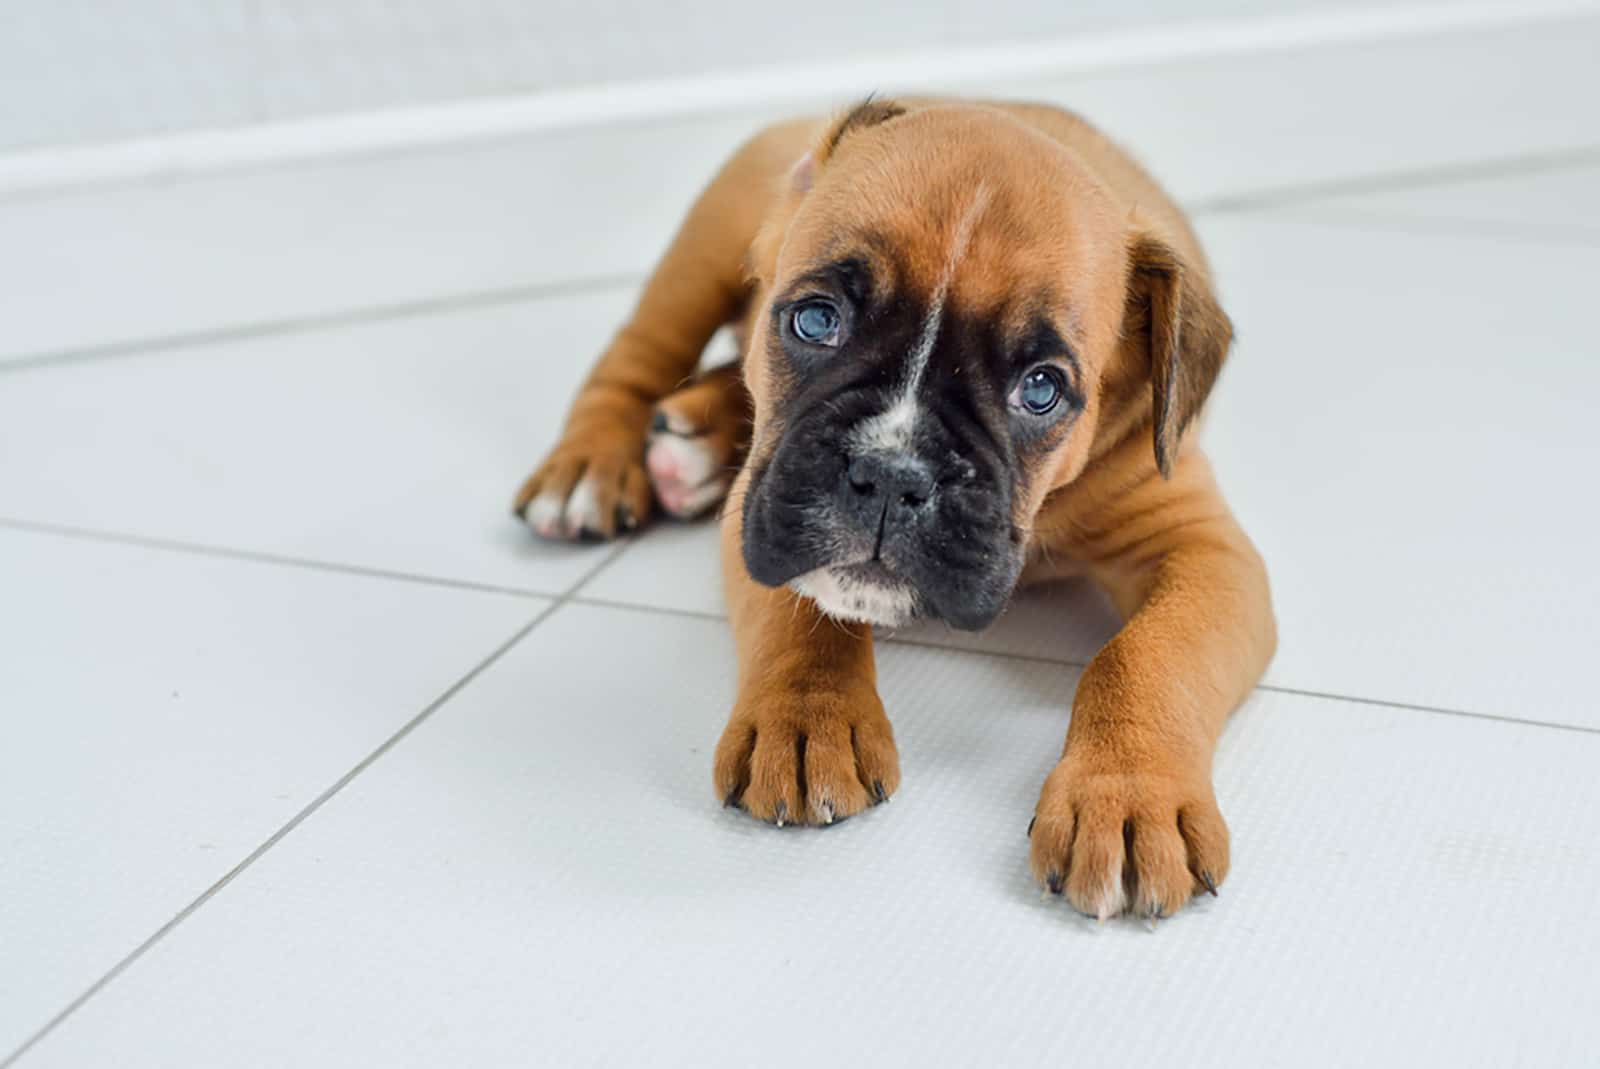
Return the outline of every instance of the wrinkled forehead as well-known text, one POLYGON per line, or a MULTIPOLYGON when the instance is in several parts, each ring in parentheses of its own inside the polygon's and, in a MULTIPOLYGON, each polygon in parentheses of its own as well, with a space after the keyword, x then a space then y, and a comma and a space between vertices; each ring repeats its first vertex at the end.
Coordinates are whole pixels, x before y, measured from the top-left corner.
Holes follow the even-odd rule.
POLYGON ((856 272, 875 295, 922 301, 938 299, 1000 325, 1021 327, 1047 313, 1065 330, 1080 334, 1096 333, 1096 310, 1114 290, 1120 294, 1123 262, 1121 225, 1097 187, 1051 147, 1027 143, 977 143, 965 138, 955 150, 925 136, 892 138, 887 135, 829 164, 792 219, 778 265, 777 280, 780 290, 825 273, 856 272))

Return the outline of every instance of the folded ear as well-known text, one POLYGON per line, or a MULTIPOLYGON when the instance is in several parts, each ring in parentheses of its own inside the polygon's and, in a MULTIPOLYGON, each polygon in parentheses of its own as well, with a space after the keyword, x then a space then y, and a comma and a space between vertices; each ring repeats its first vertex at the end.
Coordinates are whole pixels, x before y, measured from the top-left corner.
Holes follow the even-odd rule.
POLYGON ((1153 401, 1154 447, 1157 465, 1163 476, 1170 476, 1182 434, 1204 403, 1216 380, 1233 337, 1232 324, 1218 304, 1207 277, 1189 267, 1163 239, 1142 233, 1131 243, 1124 330, 1127 336, 1147 338, 1153 401))
POLYGON ((813 152, 818 162, 825 162, 834 152, 848 134, 882 124, 904 114, 906 109, 893 100, 878 99, 870 95, 851 108, 830 126, 813 152))
MULTIPOLYGON (((895 101, 877 99, 870 95, 833 120, 805 153, 791 165, 787 175, 786 186, 790 207, 813 188, 820 168, 829 160, 847 137, 859 131, 880 125, 906 113, 906 109, 895 101)), ((746 274, 751 280, 760 277, 765 265, 773 264, 782 241, 784 223, 779 215, 769 215, 758 231, 746 260, 746 274)))

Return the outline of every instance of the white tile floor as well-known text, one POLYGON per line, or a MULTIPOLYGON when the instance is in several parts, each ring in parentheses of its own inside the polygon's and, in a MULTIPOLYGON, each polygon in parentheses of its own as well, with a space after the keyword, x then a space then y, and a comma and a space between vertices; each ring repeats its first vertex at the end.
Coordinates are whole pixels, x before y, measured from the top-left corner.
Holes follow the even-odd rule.
MULTIPOLYGON (((370 240, 391 220, 380 197, 305 256, 302 286, 267 293, 248 242, 207 267, 217 216, 183 206, 267 204, 253 226, 270 245, 276 191, 292 187, 326 208, 373 176, 453 218, 444 174, 516 158, 511 142, 444 159, 412 157, 0 205, 0 234, 34 233, 38 246, 0 243, 0 278, 28 280, 30 300, 9 310, 0 389, 0 1050, 25 1066, 373 1064, 1022 1064, 1069 1057, 1086 1064, 1592 1064, 1600 1047, 1600 928, 1585 894, 1600 878, 1600 705, 1590 695, 1600 590, 1591 400, 1600 390, 1600 348, 1589 327, 1600 254, 1600 169, 1529 164, 1491 176, 1236 209, 1202 218, 1242 338, 1205 432, 1227 488, 1272 568, 1284 641, 1267 683, 1236 718, 1219 754, 1219 794, 1234 831, 1236 868, 1223 893, 1149 932, 1134 923, 1096 928, 1039 899, 1026 874, 1023 828, 1062 735, 1077 670, 1116 624, 1095 594, 1069 585, 1025 597, 988 637, 918 629, 885 646, 880 660, 908 779, 892 805, 827 832, 772 832, 715 806, 708 761, 732 688, 708 528, 661 527, 618 549, 535 546, 504 514, 507 495, 550 438, 572 387, 632 296, 622 282, 538 294, 562 261, 485 226, 437 229, 446 261, 370 240), (107 239, 116 251, 86 296, 74 271, 31 273, 39 247, 88 250, 107 239), (190 272, 118 290, 115 274, 141 261, 190 272), (344 315, 373 303, 423 302, 404 314, 344 315), (129 204, 161 225, 115 224, 129 204)), ((585 263, 630 270, 648 251, 630 248, 585 263)))

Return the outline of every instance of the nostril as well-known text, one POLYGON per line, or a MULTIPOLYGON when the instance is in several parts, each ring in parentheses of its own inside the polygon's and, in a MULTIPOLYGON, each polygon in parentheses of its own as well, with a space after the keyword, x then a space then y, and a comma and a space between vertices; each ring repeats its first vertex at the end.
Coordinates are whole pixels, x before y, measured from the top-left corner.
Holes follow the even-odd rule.
POLYGON ((904 454, 870 454, 850 459, 846 472, 846 478, 853 494, 875 509, 881 503, 880 499, 894 503, 896 507, 911 510, 923 510, 934 495, 936 482, 932 469, 918 458, 904 454))
POLYGON ((895 488, 898 492, 899 500, 906 508, 916 509, 925 506, 934 495, 936 482, 931 469, 925 464, 918 462, 904 464, 899 470, 895 488))
POLYGON ((875 478, 871 464, 860 458, 856 458, 850 462, 847 473, 847 477, 850 485, 857 493, 865 495, 873 493, 876 489, 875 478))

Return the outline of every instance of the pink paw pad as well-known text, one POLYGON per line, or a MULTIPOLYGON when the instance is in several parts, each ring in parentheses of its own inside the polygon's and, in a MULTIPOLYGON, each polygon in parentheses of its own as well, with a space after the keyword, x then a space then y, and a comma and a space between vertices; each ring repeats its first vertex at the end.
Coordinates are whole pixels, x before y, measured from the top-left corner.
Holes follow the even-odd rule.
POLYGON ((723 498, 731 481, 731 474, 713 453, 706 438, 685 436, 663 414, 659 413, 647 447, 646 467, 656 496, 664 511, 677 518, 689 518, 704 512, 723 498))

